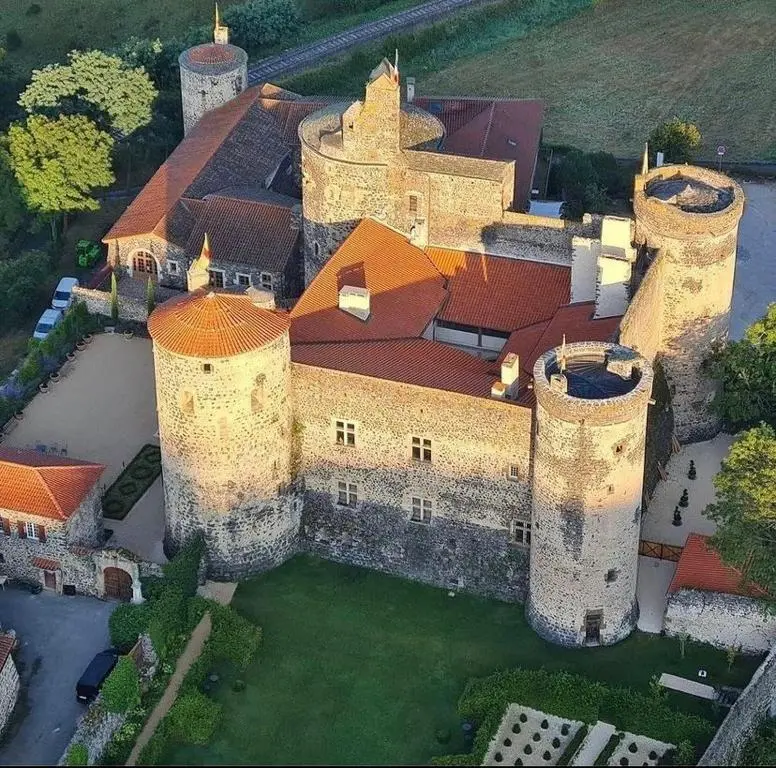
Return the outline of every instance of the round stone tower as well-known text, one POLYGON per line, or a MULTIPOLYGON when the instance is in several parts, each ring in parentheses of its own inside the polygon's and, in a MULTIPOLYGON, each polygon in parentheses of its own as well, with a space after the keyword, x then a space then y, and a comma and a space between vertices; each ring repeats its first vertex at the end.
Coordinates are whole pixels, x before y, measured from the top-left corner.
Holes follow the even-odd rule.
POLYGON ((187 136, 204 114, 224 104, 239 95, 247 86, 247 53, 242 49, 228 43, 228 28, 220 24, 217 9, 214 33, 214 42, 198 45, 184 51, 179 57, 184 134, 187 136))
POLYGON ((582 342, 549 351, 536 362, 533 373, 537 405, 534 456, 532 526, 528 620, 540 637, 561 645, 612 644, 626 637, 634 629, 638 616, 636 589, 647 411, 653 375, 649 362, 627 347, 597 342, 582 342))
POLYGON ((166 515, 165 549, 171 554, 194 533, 201 532, 206 540, 210 574, 217 579, 235 579, 276 566, 295 552, 301 512, 292 489, 289 323, 286 317, 268 309, 263 294, 249 295, 202 289, 171 300, 154 310, 147 324, 153 340, 157 401, 166 515))
POLYGON ((402 103, 398 69, 386 59, 371 72, 363 101, 333 105, 310 115, 301 122, 298 130, 301 146, 305 280, 307 285, 362 218, 370 217, 412 236, 414 241, 422 244, 428 221, 428 194, 426 176, 406 169, 402 154, 403 149, 438 149, 445 135, 443 123, 429 113, 411 104, 402 103))
POLYGON ((660 323, 660 357, 672 396, 676 434, 681 443, 709 439, 719 431, 720 421, 709 409, 717 384, 702 373, 702 365, 716 343, 724 342, 727 338, 734 279, 738 227, 744 205, 743 191, 737 183, 723 174, 707 169, 686 165, 659 167, 637 176, 634 197, 637 244, 656 250, 662 295, 661 304, 649 322, 660 323))

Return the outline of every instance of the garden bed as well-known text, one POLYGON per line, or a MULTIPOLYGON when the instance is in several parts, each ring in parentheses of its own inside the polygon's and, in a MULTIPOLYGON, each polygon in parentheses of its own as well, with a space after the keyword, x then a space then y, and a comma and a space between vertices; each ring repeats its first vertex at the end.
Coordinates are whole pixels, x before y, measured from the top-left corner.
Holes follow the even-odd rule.
POLYGON ((161 454, 158 446, 146 443, 104 494, 102 500, 103 517, 122 521, 137 502, 154 482, 161 472, 161 454))

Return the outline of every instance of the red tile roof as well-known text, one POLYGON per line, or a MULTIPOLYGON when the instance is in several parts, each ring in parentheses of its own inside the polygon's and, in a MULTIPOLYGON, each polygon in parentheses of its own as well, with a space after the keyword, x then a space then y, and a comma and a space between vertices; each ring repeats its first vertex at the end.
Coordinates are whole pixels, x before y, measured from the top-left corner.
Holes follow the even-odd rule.
POLYGON ((50 558, 42 557, 33 557, 30 562, 34 567, 49 571, 59 570, 62 564, 58 561, 50 558))
POLYGON ((767 593, 757 585, 744 583, 741 572, 734 568, 724 564, 719 553, 710 546, 709 537, 694 533, 688 535, 672 581, 668 591, 672 593, 682 589, 691 589, 735 595, 755 597, 766 597, 767 593))
POLYGON ((445 280, 422 250, 410 244, 406 237, 370 219, 364 219, 319 272, 292 310, 291 338, 294 343, 356 341, 419 337, 433 318, 446 295, 445 280), (367 321, 362 321, 338 309, 339 289, 346 285, 369 289, 371 315, 367 321))
POLYGON ((255 306, 245 293, 228 293, 209 290, 200 290, 171 299, 155 309, 148 320, 148 330, 155 343, 166 350, 179 355, 206 358, 222 358, 240 354, 257 349, 270 343, 287 331, 290 323, 285 315, 255 306))
POLYGON ((492 364, 460 350, 440 343, 424 339, 397 339, 384 341, 371 341, 351 343, 299 344, 292 345, 292 360, 296 363, 336 370, 424 387, 480 397, 489 397, 492 384, 496 379, 491 370, 492 364))
POLYGON ((0 446, 0 508, 65 521, 76 511, 105 469, 104 465, 72 459, 52 456, 34 451, 11 448, 0 446))
POLYGON ((458 99, 434 97, 420 97, 415 100, 418 105, 436 115, 445 126, 447 133, 444 145, 444 152, 497 160, 515 160, 516 167, 515 180, 514 207, 518 210, 527 210, 530 202, 532 185, 542 130, 544 102, 537 100, 491 99, 458 99))
POLYGON ((449 279, 449 295, 437 317, 441 320, 506 332, 553 317, 558 308, 568 303, 570 296, 570 267, 431 247, 425 252, 441 274, 449 279))
POLYGON ((4 668, 6 662, 12 652, 16 642, 16 638, 12 635, 3 633, 4 634, 0 634, 0 671, 4 668))

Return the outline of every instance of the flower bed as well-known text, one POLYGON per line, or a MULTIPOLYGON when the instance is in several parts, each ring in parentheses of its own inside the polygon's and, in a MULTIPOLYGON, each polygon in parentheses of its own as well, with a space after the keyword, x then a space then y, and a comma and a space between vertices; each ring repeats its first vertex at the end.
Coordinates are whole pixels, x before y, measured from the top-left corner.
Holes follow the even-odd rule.
POLYGON ((102 501, 103 515, 108 518, 119 520, 123 519, 156 479, 161 471, 161 456, 159 447, 151 444, 145 444, 138 453, 104 494, 102 501))

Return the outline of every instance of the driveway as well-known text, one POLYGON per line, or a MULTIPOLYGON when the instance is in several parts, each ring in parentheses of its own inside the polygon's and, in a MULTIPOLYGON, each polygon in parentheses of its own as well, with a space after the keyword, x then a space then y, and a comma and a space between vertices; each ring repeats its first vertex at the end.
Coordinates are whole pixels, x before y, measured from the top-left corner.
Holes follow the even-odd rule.
POLYGON ((0 595, 0 621, 3 629, 15 629, 21 647, 16 656, 22 687, 14 720, 0 747, 0 765, 56 765, 75 729, 77 721, 86 708, 75 699, 75 685, 89 662, 97 652, 109 647, 108 618, 116 604, 82 596, 64 597, 47 592, 36 595, 8 587, 0 595))

